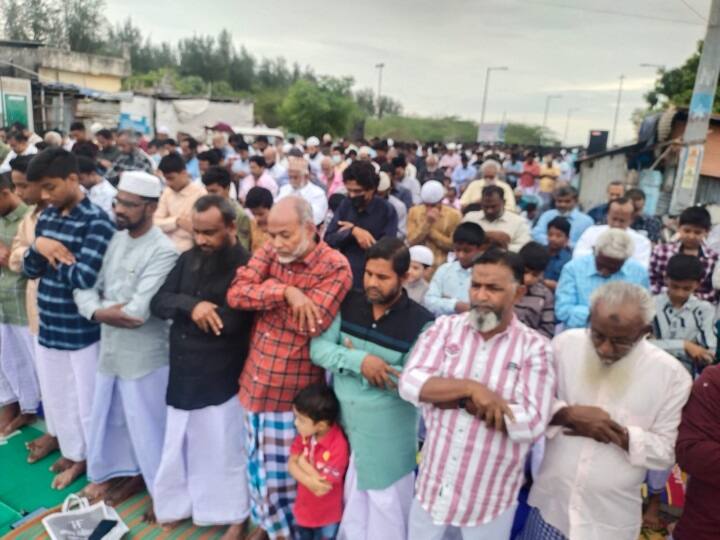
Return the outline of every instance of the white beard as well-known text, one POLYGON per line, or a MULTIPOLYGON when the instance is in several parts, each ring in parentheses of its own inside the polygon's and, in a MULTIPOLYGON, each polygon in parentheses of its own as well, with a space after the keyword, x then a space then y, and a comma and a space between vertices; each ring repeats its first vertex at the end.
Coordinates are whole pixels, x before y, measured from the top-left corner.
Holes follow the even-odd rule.
POLYGON ((471 309, 468 313, 468 317, 471 323, 476 330, 482 333, 487 333, 491 332, 497 328, 501 322, 497 315, 494 312, 490 311, 479 313, 474 309, 471 309))
POLYGON ((307 234, 305 234, 299 245, 291 255, 283 255, 277 254, 278 262, 283 265, 290 264, 295 261, 303 254, 307 251, 310 241, 307 234))
POLYGON ((582 376, 591 387, 598 387, 603 384, 606 384, 612 401, 622 399, 631 383, 631 373, 637 346, 628 352, 624 357, 617 361, 613 361, 602 358, 598 355, 589 339, 587 345, 580 359, 583 363, 582 376))

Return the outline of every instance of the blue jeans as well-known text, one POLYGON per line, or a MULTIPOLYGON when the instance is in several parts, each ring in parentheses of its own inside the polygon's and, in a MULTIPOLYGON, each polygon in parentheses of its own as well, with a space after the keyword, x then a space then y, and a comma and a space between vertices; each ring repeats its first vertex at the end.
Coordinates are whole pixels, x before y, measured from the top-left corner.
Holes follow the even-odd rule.
POLYGON ((315 528, 311 528, 296 526, 299 535, 298 536, 299 540, 334 540, 337 534, 339 527, 339 523, 337 523, 315 528))

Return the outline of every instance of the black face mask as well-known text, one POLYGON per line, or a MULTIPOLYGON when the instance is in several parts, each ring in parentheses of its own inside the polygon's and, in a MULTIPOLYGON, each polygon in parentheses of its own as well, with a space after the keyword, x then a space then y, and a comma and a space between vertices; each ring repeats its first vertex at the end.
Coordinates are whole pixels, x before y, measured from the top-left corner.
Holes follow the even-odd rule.
POLYGON ((350 199, 353 206, 356 210, 358 210, 362 209, 365 205, 365 196, 363 195, 359 195, 355 196, 350 198, 350 199))

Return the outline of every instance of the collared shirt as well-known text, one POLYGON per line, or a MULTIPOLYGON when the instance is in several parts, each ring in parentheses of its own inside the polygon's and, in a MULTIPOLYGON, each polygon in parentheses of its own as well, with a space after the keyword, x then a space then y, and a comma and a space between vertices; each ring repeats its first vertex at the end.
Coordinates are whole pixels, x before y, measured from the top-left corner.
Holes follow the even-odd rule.
MULTIPOLYGON (((23 261, 25 253, 33 243, 35 239, 35 230, 41 210, 35 206, 31 206, 29 210, 24 216, 18 226, 17 232, 12 241, 11 250, 8 266, 13 272, 21 273, 23 269, 23 261)), ((28 325, 30 331, 32 335, 37 336, 39 332, 39 316, 38 311, 37 298, 39 279, 27 279, 26 284, 26 297, 25 301, 28 325)))
POLYGON ((517 301, 514 306, 514 311, 519 320, 528 327, 538 331, 547 338, 553 338, 555 331, 554 296, 552 291, 546 286, 541 281, 528 288, 524 296, 517 301))
MULTIPOLYGON (((666 290, 665 279, 665 274, 668 262, 672 256, 682 252, 682 243, 679 241, 657 245, 653 250, 650 260, 649 273, 652 293, 657 294, 666 290)), ((704 242, 699 249, 698 257, 704 270, 700 285, 694 294, 700 299, 714 303, 717 298, 717 293, 712 284, 712 276, 719 259, 720 259, 720 254, 712 249, 704 242)))
MULTIPOLYGON (((573 258, 589 255, 593 254, 595 245, 599 237, 610 228, 608 225, 594 225, 587 228, 578 240, 573 251, 573 258)), ((652 249, 652 245, 649 239, 631 228, 623 230, 631 237, 634 246, 633 259, 640 263, 644 268, 648 268, 652 249)))
POLYGON ((497 179, 491 184, 487 183, 486 179, 479 179, 471 182, 463 193, 461 199, 461 203, 464 207, 470 204, 479 202, 482 196, 482 192, 483 188, 489 185, 496 185, 503 189, 504 197, 505 210, 515 213, 517 210, 516 202, 513 190, 506 182, 497 179))
POLYGON ((365 250, 361 248, 355 239, 350 229, 340 230, 338 221, 346 221, 370 232, 376 241, 385 236, 396 237, 398 230, 398 219, 397 214, 391 203, 375 195, 363 210, 358 211, 353 205, 349 198, 344 199, 334 214, 325 234, 325 240, 329 246, 338 249, 348 260, 352 269, 354 288, 362 288, 365 263, 365 250))
POLYGON ((304 199, 311 205, 313 212, 314 225, 318 225, 323 223, 328 210, 328 200, 325 191, 316 185, 308 181, 305 185, 298 189, 294 188, 291 183, 287 183, 280 188, 277 197, 278 201, 283 198, 291 195, 298 196, 304 199))
POLYGON ((453 244, 452 235, 462 219, 460 212, 448 206, 444 205, 439 208, 441 215, 432 223, 426 219, 427 213, 427 207, 422 204, 409 209, 408 218, 408 235, 407 240, 409 245, 423 245, 429 248, 433 253, 434 262, 433 266, 437 267, 447 261, 447 254, 453 250, 453 244))
POLYGON ((333 387, 341 405, 342 424, 349 438, 357 474, 358 490, 385 489, 413 470, 416 465, 417 435, 417 409, 399 397, 396 390, 380 389, 370 385, 361 372, 361 366, 366 355, 375 355, 400 372, 403 368, 409 352, 425 326, 433 321, 432 313, 410 299, 403 290, 401 298, 378 319, 374 319, 372 307, 361 290, 348 293, 341 307, 341 314, 337 316, 328 330, 311 342, 311 356, 313 363, 333 373, 333 387))
POLYGON ((566 247, 554 254, 551 254, 549 261, 544 274, 544 278, 549 280, 558 281, 560 277, 562 269, 572 258, 572 251, 566 247))
POLYGON ((558 388, 551 415, 565 407, 578 405, 600 407, 629 432, 629 451, 624 450, 613 444, 600 443, 591 438, 566 435, 561 426, 549 426, 543 461, 530 493, 529 504, 539 509, 543 519, 570 539, 636 540, 640 533, 642 509, 641 487, 648 469, 663 470, 674 464, 674 447, 682 410, 690 392, 691 379, 679 362, 659 348, 643 340, 626 356, 611 366, 601 366, 595 356, 587 329, 565 331, 554 339, 553 347, 558 379, 558 388))
POLYGON ((195 155, 191 159, 186 162, 186 169, 190 177, 195 181, 200 180, 201 176, 199 165, 199 161, 195 155))
MULTIPOLYGON (((28 326, 28 320, 26 306, 26 291, 27 277, 8 267, 0 267, 0 323, 9 325, 28 326)), ((0 242, 11 250, 12 243, 17 233, 19 226, 25 215, 32 211, 30 207, 21 202, 18 207, 4 216, 0 216, 0 242)))
POLYGON ((521 187, 527 189, 534 189, 536 185, 538 178, 540 174, 540 165, 536 162, 533 161, 530 165, 528 162, 523 162, 522 173, 520 177, 519 182, 521 187))
POLYGON ((113 202, 117 194, 117 190, 107 179, 102 178, 100 182, 87 190, 87 195, 91 202, 95 204, 105 211, 112 220, 114 220, 114 215, 113 202))
POLYGON ((198 199, 207 193, 204 185, 196 182, 191 182, 178 192, 167 186, 162 193, 154 217, 154 222, 173 242, 177 250, 181 253, 193 247, 192 233, 180 228, 177 223, 178 219, 182 217, 191 219, 193 206, 198 199))
POLYGON ((510 242, 508 248, 511 251, 517 252, 526 244, 531 241, 530 230, 527 220, 523 217, 517 214, 510 212, 506 208, 502 215, 498 218, 492 221, 488 220, 485 216, 483 211, 475 211, 467 213, 462 220, 464 222, 473 222, 479 224, 485 232, 492 231, 497 231, 506 233, 510 238, 510 242))
POLYGON ((532 239, 544 245, 548 245, 548 238, 547 233, 548 223, 556 217, 561 216, 567 219, 571 225, 570 232, 570 246, 574 245, 579 239, 585 230, 594 224, 593 220, 586 214, 582 212, 576 207, 568 214, 563 215, 556 209, 551 209, 544 212, 540 217, 532 230, 532 239))
POLYGON ((416 178, 412 177, 405 176, 401 181, 396 184, 406 189, 410 192, 411 196, 412 204, 417 205, 422 202, 421 195, 421 186, 419 182, 416 178))
POLYGON ((432 517, 434 523, 471 527, 488 523, 515 504, 519 490, 524 481, 523 468, 530 446, 545 430, 550 418, 549 413, 555 386, 555 376, 549 341, 514 318, 505 330, 487 340, 473 327, 466 314, 442 317, 421 335, 407 362, 399 383, 400 396, 416 405, 421 405, 427 431, 416 488, 416 496, 421 505, 432 517), (516 421, 507 423, 508 435, 487 427, 484 422, 459 408, 444 409, 420 402, 421 390, 432 376, 478 381, 510 403, 516 421))
POLYGON ((257 180, 251 173, 247 175, 240 180, 239 185, 238 196, 239 200, 244 201, 249 191, 254 187, 262 187, 268 189, 274 198, 278 196, 278 186, 275 180, 266 168, 257 180))
POLYGON ((33 245, 24 253, 23 272, 28 278, 40 278, 38 293, 38 305, 40 318, 39 344, 47 348, 66 350, 80 350, 100 340, 100 325, 83 318, 78 312, 73 295, 74 289, 86 289, 95 285, 101 266, 104 254, 116 229, 106 213, 85 197, 65 216, 55 207, 48 207, 40 215, 36 228, 36 237, 42 236, 59 241, 74 255, 76 261, 73 265, 60 264, 54 269, 33 245))
POLYGON ((594 221, 596 225, 606 224, 607 220, 607 216, 609 209, 609 203, 604 203, 594 207, 590 209, 587 213, 594 221))
POLYGON ((465 167, 461 164, 456 166, 452 173, 451 178, 453 184, 458 190, 464 185, 474 180, 477 174, 477 168, 469 164, 465 167))
POLYGON ((441 158, 439 162, 439 167, 443 169, 450 168, 454 169, 456 167, 461 164, 461 156, 455 152, 451 154, 449 153, 444 154, 441 158))
POLYGON ((106 173, 106 178, 114 185, 118 184, 121 174, 126 171, 139 170, 152 174, 156 168, 155 164, 150 157, 146 153, 139 149, 134 149, 132 154, 120 153, 117 158, 113 161, 112 166, 106 173))
POLYGON ((408 208, 403 202, 392 194, 388 194, 387 201, 392 205, 396 212, 398 221, 397 226, 397 237, 404 240, 407 236, 407 232, 408 208))
POLYGON ((715 315, 715 307, 708 302, 699 299, 693 295, 689 297, 685 304, 679 309, 674 307, 666 293, 661 293, 655 297, 656 315, 653 321, 653 333, 656 339, 652 340, 653 343, 681 361, 691 374, 696 374, 700 371, 696 362, 685 353, 684 342, 689 341, 715 353, 717 342, 714 325, 715 315))
MULTIPOLYGON (((19 155, 13 150, 10 150, 5 157, 5 158, 0 165, 0 173, 9 172, 11 168, 9 163, 19 155)), ((33 155, 38 152, 36 146, 32 144, 28 144, 26 148, 20 155, 24 156, 33 155)))
POLYGON ((399 200, 403 202, 408 210, 413 206, 413 196, 410 190, 399 183, 393 185, 390 191, 391 195, 395 196, 399 200))
POLYGON ((506 179, 511 186, 516 186, 518 182, 523 171, 524 162, 518 161, 507 160, 503 162, 503 167, 505 174, 506 179))
POLYGON ((472 268, 463 268, 457 260, 439 266, 431 280, 425 296, 424 306, 437 316, 455 313, 456 302, 468 302, 472 268))
POLYGON ((657 217, 644 214, 642 214, 635 217, 631 226, 632 229, 637 231, 646 236, 651 242, 656 243, 660 240, 660 236, 662 229, 662 223, 657 217))
POLYGON ((607 277, 600 275, 597 271, 594 255, 588 255, 571 260, 566 264, 562 271, 555 293, 555 314, 558 321, 564 324, 566 328, 577 328, 586 326, 589 314, 590 296, 596 289, 606 283, 616 281, 624 281, 632 283, 648 288, 649 284, 647 270, 636 261, 631 259, 627 260, 618 272, 607 277))
POLYGON ((275 181, 278 187, 282 187, 287 184, 288 184, 289 180, 287 169, 278 163, 274 163, 271 167, 268 167, 268 170, 275 181))
POLYGON ((543 193, 551 193, 555 186, 557 179, 560 175, 560 169, 552 164, 548 165, 543 163, 540 170, 540 176, 538 186, 539 191, 543 193))
POLYGON ((256 311, 256 319, 251 337, 249 354, 240 379, 240 400, 246 410, 254 412, 290 411, 296 393, 307 385, 323 380, 323 370, 311 363, 309 350, 310 332, 297 326, 284 296, 287 286, 299 288, 317 307, 321 316, 317 331, 322 332, 328 329, 339 310, 341 303, 351 286, 352 278, 348 262, 340 253, 321 241, 304 259, 281 265, 269 242, 255 252, 246 266, 240 267, 227 293, 228 304, 235 309, 256 311))
POLYGON ((129 316, 141 319, 145 322, 138 328, 128 329, 101 324, 100 360, 98 369, 101 373, 126 379, 137 379, 168 363, 168 323, 150 315, 150 301, 159 288, 174 265, 178 255, 172 243, 156 226, 139 238, 132 238, 127 230, 116 232, 107 249, 97 281, 91 289, 73 291, 79 314, 91 321, 96 310, 124 303, 122 311, 129 316))

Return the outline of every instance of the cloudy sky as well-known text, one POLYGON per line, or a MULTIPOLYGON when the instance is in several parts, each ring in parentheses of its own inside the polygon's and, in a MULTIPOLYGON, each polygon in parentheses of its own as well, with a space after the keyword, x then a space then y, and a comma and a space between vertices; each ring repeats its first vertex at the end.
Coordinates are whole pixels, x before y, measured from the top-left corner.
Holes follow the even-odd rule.
POLYGON ((508 66, 508 72, 492 72, 485 122, 506 120, 542 124, 547 95, 562 96, 551 100, 547 125, 562 137, 568 113, 572 109, 567 143, 586 143, 589 129, 612 129, 620 75, 625 76, 616 143, 632 139, 635 131, 629 119, 633 110, 644 105, 643 94, 652 88, 656 69, 639 65, 643 63, 676 67, 694 51, 698 39, 703 39, 710 0, 532 0, 367 0, 360 2, 305 0, 265 0, 261 2, 231 0, 107 0, 108 17, 113 23, 129 17, 155 41, 173 41, 194 34, 215 34, 228 27, 238 45, 243 44, 256 57, 284 55, 289 61, 312 66, 316 73, 354 77, 358 88, 377 86, 377 62, 385 63, 382 92, 402 102, 406 113, 422 115, 454 115, 479 121, 485 75, 488 66, 508 66))

